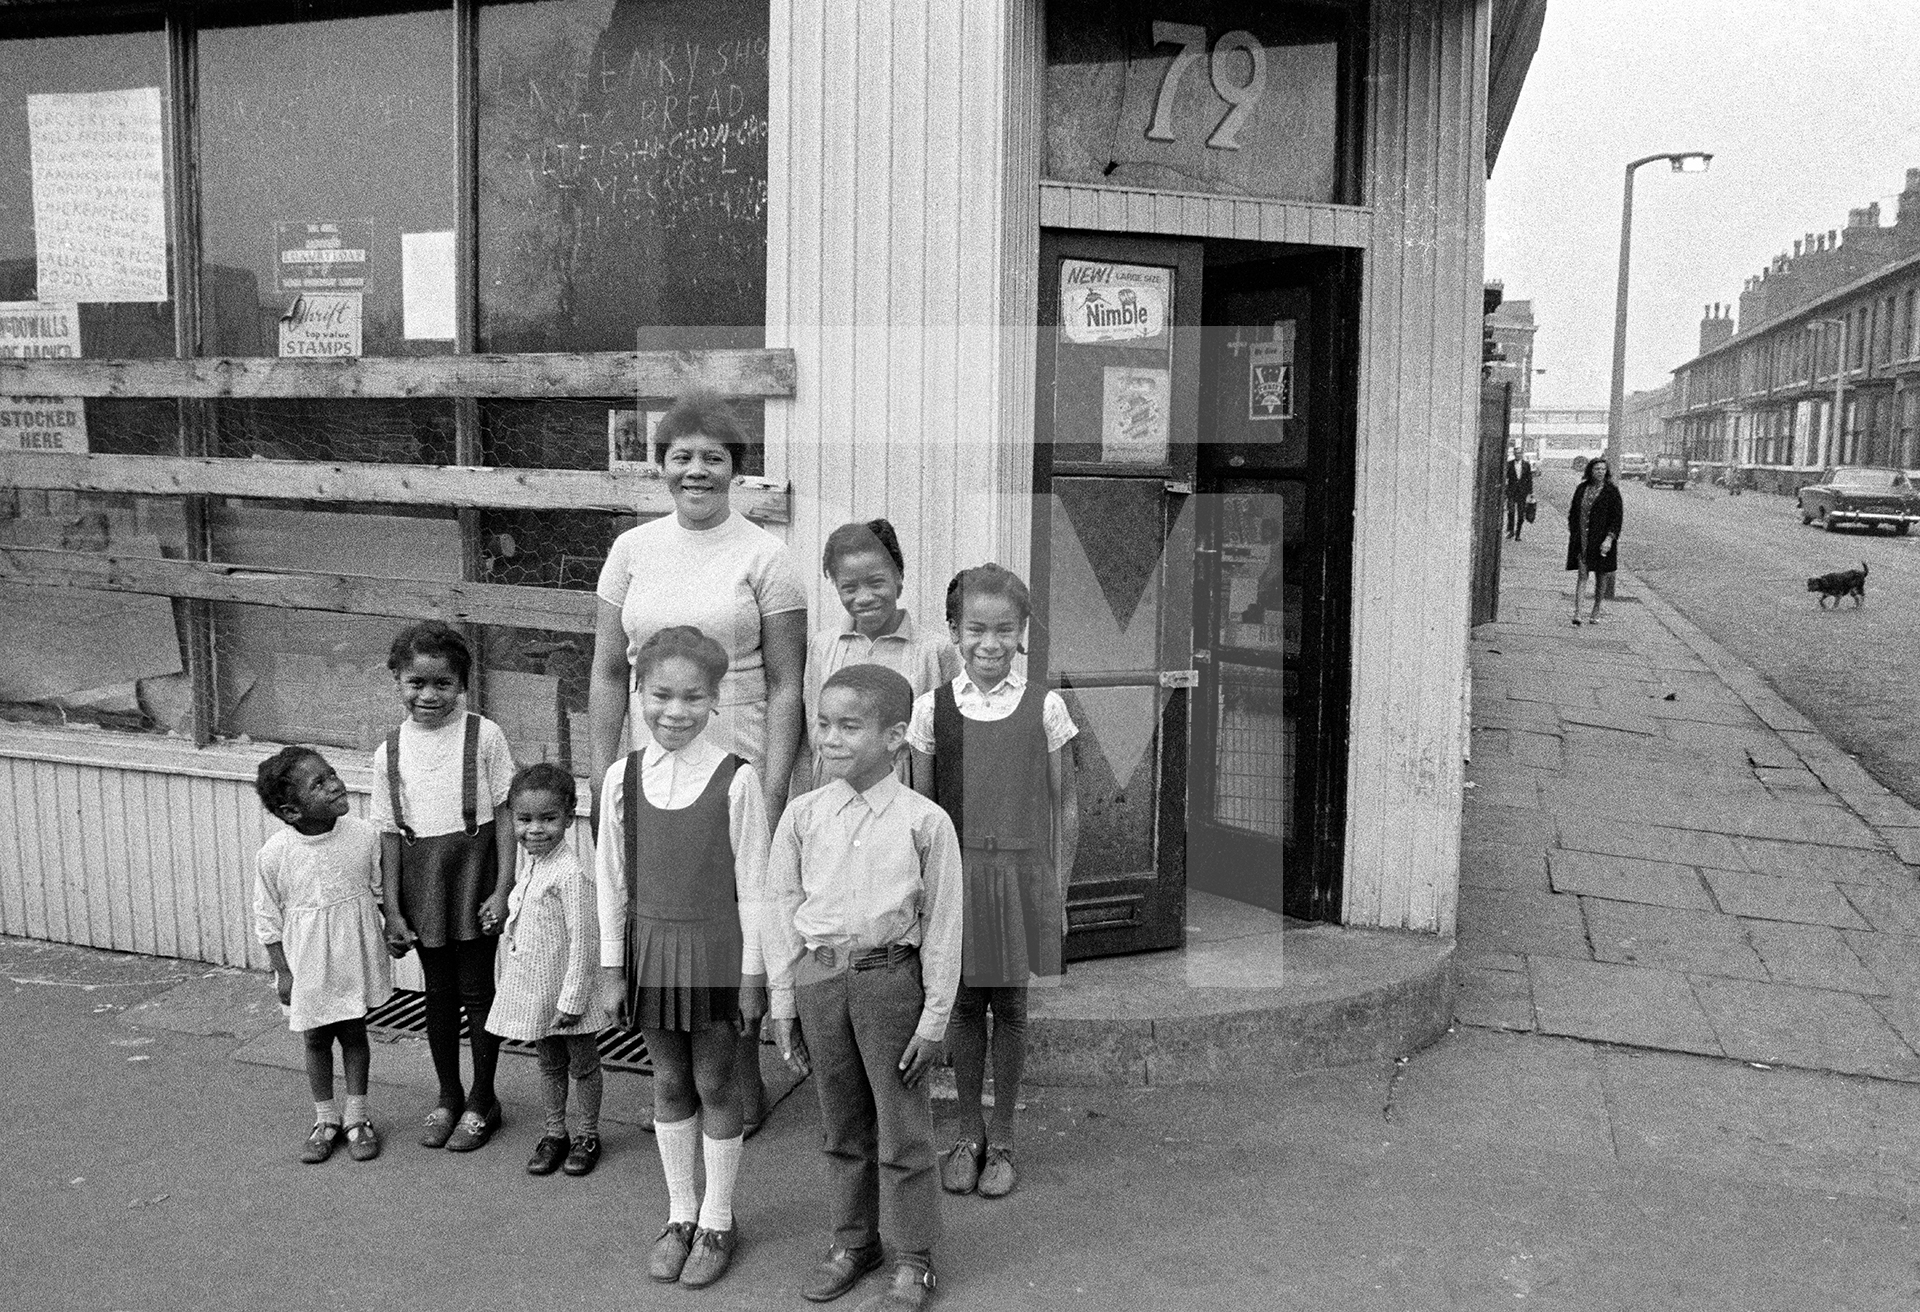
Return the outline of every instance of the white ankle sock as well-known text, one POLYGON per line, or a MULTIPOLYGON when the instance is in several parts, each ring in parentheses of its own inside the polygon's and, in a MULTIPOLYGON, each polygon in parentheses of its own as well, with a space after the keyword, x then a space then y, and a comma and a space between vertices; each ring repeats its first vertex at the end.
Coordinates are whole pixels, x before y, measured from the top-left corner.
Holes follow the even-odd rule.
POLYGON ((344 1121, 346 1125, 354 1125, 370 1120, 367 1107, 367 1096, 347 1094, 345 1098, 344 1121))
POLYGON ((316 1122, 337 1125, 341 1124, 341 1111, 339 1102, 337 1098, 331 1098, 323 1101, 315 1100, 315 1108, 316 1122))
POLYGON ((698 1113, 682 1121, 673 1123, 655 1122, 655 1134, 669 1195, 669 1222, 692 1222, 697 1220, 698 1208, 695 1169, 699 1140, 698 1113))
POLYGON ((728 1139, 702 1138, 707 1187, 700 1209, 698 1223, 701 1228, 719 1231, 729 1230, 733 1225, 732 1198, 744 1140, 741 1134, 728 1139))

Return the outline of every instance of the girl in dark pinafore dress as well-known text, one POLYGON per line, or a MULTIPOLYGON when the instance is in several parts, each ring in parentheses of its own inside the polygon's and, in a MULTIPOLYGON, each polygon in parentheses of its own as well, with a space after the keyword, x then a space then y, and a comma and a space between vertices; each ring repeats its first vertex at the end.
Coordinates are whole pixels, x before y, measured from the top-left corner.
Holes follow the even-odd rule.
POLYGON ((950 1192, 1003 1197, 1017 1182, 1012 1160, 1014 1118, 1025 1053, 1029 980, 1061 974, 1065 883, 1076 845, 1078 817, 1067 744, 1078 732, 1060 696, 1013 670, 1031 610, 1025 582, 996 564, 961 571, 948 587, 946 606, 951 635, 965 664, 961 676, 916 699, 909 731, 917 787, 948 811, 960 840, 965 891, 961 979, 949 1025, 949 1047, 965 1129, 942 1160, 942 1186, 950 1192), (987 1125, 982 1109, 988 1041, 986 1015, 992 1011, 993 1118, 987 1125))
POLYGON ((603 1002, 644 1034, 654 1067, 655 1130, 669 1195, 669 1219, 649 1254, 652 1279, 703 1288, 725 1274, 737 1241, 731 1198, 743 1144, 741 1111, 733 1078, 738 1036, 756 1033, 767 1008, 758 911, 770 838, 761 788, 753 766, 703 737, 729 663, 725 649, 697 629, 678 625, 655 632, 635 655, 636 687, 648 740, 607 771, 602 790, 602 829, 597 850, 603 1002), (703 1159, 708 1189, 702 1201, 695 1192, 696 1154, 703 1159))

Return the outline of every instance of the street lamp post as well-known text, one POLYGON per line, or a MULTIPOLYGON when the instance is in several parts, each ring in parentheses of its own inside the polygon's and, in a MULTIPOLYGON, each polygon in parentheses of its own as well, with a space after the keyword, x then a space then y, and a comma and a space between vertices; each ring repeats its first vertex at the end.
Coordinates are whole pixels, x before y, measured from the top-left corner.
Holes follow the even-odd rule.
POLYGON ((1641 166, 1658 161, 1669 161, 1673 172, 1688 173, 1704 172, 1713 156, 1705 152, 1669 152, 1649 155, 1632 161, 1625 165, 1612 370, 1606 454, 1610 470, 1618 471, 1620 460, 1624 414, 1625 362, 1632 210, 1635 171, 1641 166))
MULTIPOLYGON (((1829 428, 1827 448, 1818 464, 1823 466, 1840 463, 1843 445, 1844 393, 1848 343, 1848 324, 1845 318, 1834 317, 1811 320, 1809 325, 1817 330, 1830 326, 1839 328, 1839 336, 1832 408, 1832 420, 1829 428)), ((1810 383, 1817 372, 1817 363, 1810 371, 1810 383)))

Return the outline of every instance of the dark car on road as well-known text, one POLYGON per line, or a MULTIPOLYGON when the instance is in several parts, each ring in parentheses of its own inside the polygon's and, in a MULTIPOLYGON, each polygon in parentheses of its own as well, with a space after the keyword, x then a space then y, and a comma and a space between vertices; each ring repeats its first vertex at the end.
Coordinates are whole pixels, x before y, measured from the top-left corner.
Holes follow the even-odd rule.
POLYGON ((1903 536, 1920 518, 1920 489, 1915 488, 1901 469, 1870 467, 1838 467, 1828 469, 1819 483, 1801 488, 1795 496, 1803 524, 1819 521, 1829 532, 1844 522, 1874 527, 1887 525, 1903 536))
POLYGON ((1685 457, 1672 454, 1662 454, 1655 457, 1646 476, 1647 487, 1668 486, 1677 489, 1684 489, 1688 483, 1689 473, 1688 463, 1685 457))

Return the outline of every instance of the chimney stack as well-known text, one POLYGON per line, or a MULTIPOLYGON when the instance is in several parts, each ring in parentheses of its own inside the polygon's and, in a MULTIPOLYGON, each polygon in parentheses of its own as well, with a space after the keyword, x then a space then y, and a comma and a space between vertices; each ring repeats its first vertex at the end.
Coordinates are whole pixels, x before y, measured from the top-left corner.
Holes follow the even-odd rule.
POLYGON ((1700 325, 1699 354, 1705 354, 1724 344, 1734 336, 1734 321, 1728 312, 1731 308, 1718 302, 1707 306, 1700 325))

